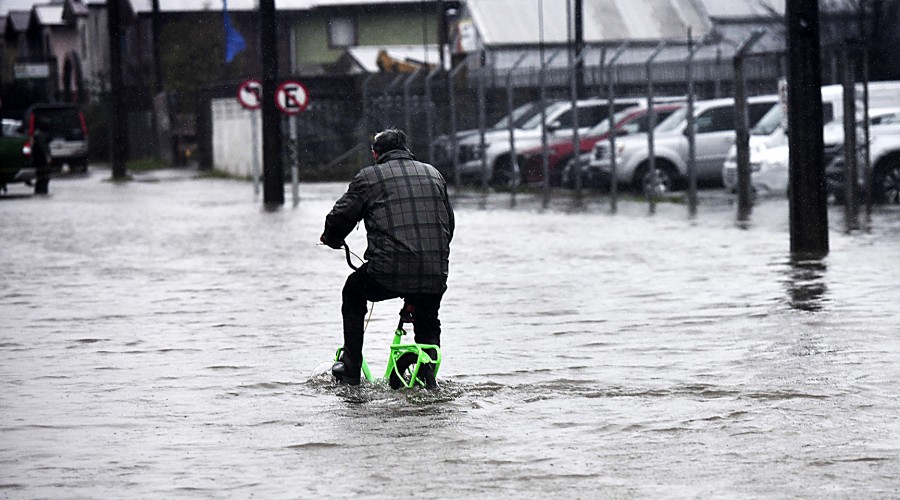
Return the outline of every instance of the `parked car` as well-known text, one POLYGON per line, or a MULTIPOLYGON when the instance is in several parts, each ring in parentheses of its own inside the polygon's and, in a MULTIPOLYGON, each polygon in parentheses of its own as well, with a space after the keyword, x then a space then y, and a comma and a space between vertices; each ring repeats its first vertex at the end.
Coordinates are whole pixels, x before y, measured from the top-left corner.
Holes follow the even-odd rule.
MULTIPOLYGON (((858 152, 857 187, 861 195, 871 192, 873 202, 877 204, 900 204, 900 111, 891 114, 880 116, 877 123, 870 126, 870 138, 869 155, 872 173, 871 184, 867 186, 864 164, 864 147, 859 147, 858 152)), ((839 204, 846 202, 845 165, 842 150, 826 167, 826 191, 839 204)))
MULTIPOLYGON (((592 129, 580 142, 580 159, 589 160, 589 154, 597 143, 609 140, 611 122, 615 124, 613 130, 617 137, 648 132, 650 124, 649 108, 645 106, 637 106, 618 112, 612 120, 608 119, 592 129)), ((562 185, 573 188, 576 180, 572 141, 561 141, 548 146, 548 165, 551 173, 562 168, 561 177, 562 185)), ((534 179, 539 181, 542 170, 542 149, 539 148, 523 152, 525 160, 524 174, 526 181, 534 179)), ((600 187, 608 183, 609 178, 597 169, 590 167, 589 161, 578 161, 583 186, 600 187)), ((653 106, 656 117, 656 123, 660 123, 684 106, 684 104, 664 104, 653 106)))
MULTIPOLYGON (((778 106, 764 116, 753 130, 750 141, 751 186, 756 193, 782 194, 787 192, 789 177, 789 149, 787 145, 787 139, 782 126, 778 126, 774 129, 770 128, 776 121, 780 122, 783 116, 782 108, 778 106)), ((823 128, 824 164, 827 166, 838 160, 843 165, 844 126, 842 117, 826 123, 823 128)), ((726 189, 734 193, 737 188, 737 171, 736 152, 733 147, 722 168, 722 180, 726 189)), ((870 113, 870 127, 891 123, 900 112, 900 107, 871 109, 870 113)), ((857 126, 858 145, 863 140, 862 121, 857 126)))
MULTIPOLYGON (((735 141, 735 108, 733 98, 698 101, 694 107, 696 169, 697 181, 721 185, 721 168, 729 149, 735 141)), ((654 129, 654 153, 657 184, 652 189, 667 191, 674 189, 683 183, 688 175, 688 133, 687 108, 682 108, 671 115, 654 129)), ((648 183, 655 179, 650 171, 650 158, 647 134, 635 134, 616 140, 617 172, 618 181, 640 191, 651 187, 648 183)), ((749 122, 753 127, 777 102, 777 95, 750 97, 747 104, 749 122)), ((609 143, 599 142, 595 146, 590 162, 591 168, 596 168, 608 175, 611 171, 609 143)))
POLYGON ((6 191, 7 185, 14 183, 23 183, 34 186, 37 194, 47 193, 50 179, 49 165, 50 161, 50 152, 45 135, 39 130, 37 134, 27 135, 21 121, 8 119, 3 119, 0 131, 0 191, 6 191))
POLYGON ((34 134, 36 120, 43 120, 47 125, 49 137, 49 145, 52 158, 52 166, 54 171, 60 171, 63 165, 67 164, 72 172, 86 172, 88 167, 88 132, 84 116, 78 105, 63 103, 44 103, 31 106, 27 111, 25 116, 29 129, 29 136, 34 134))
MULTIPOLYGON (((753 182, 757 192, 772 192, 785 191, 787 184, 786 160, 780 163, 779 151, 787 149, 787 137, 783 128, 784 112, 784 107, 779 105, 771 108, 757 123, 751 130, 749 139, 750 161, 753 182)), ((737 185, 737 151, 735 145, 730 148, 722 169, 722 182, 727 191, 736 193, 737 185)))
MULTIPOLYGON (((508 128, 486 131, 484 155, 486 171, 483 167, 480 134, 470 135, 459 142, 458 159, 461 178, 480 180, 485 178, 495 185, 508 184, 512 178, 511 152, 508 128)), ((541 140, 542 129, 546 129, 549 140, 554 141, 570 138, 574 131, 575 116, 571 101, 557 101, 550 104, 544 109, 544 114, 539 112, 516 127, 513 132, 516 151, 527 149, 539 144, 541 140)), ((586 99, 577 102, 578 129, 580 134, 584 134, 607 117, 609 112, 608 100, 603 99, 586 99)), ((642 103, 645 99, 635 98, 616 99, 614 107, 616 111, 642 103)), ((558 184, 558 178, 550 181, 558 184)))
MULTIPOLYGON (((453 176, 453 155, 456 154, 453 149, 454 144, 450 135, 443 134, 434 139, 430 146, 432 157, 432 164, 444 175, 448 177, 453 176)), ((533 117, 539 114, 541 110, 540 101, 533 101, 521 105, 489 127, 487 131, 507 131, 511 120, 513 128, 520 127, 533 117)), ((455 135, 457 144, 468 137, 480 135, 479 129, 466 129, 461 131, 457 131, 455 135)), ((558 101, 550 101, 551 104, 558 101)))

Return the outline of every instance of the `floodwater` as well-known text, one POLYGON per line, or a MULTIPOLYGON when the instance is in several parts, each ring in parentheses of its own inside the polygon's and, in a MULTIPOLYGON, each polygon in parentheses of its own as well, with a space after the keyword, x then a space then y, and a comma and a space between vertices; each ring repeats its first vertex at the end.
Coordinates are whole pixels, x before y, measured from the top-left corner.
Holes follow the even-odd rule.
MULTIPOLYGON (((713 196, 690 221, 683 205, 664 203, 652 217, 643 203, 621 202, 616 216, 600 201, 573 212, 560 200, 545 211, 526 195, 510 210, 507 195, 458 197, 449 286, 442 309, 444 362, 438 391, 393 392, 381 385, 343 388, 317 372, 340 344, 339 291, 349 271, 341 253, 316 244, 325 215, 345 184, 301 185, 301 204, 272 213, 262 211, 249 182, 195 178, 177 170, 146 174, 122 186, 107 181, 109 171, 95 170, 87 176, 53 180, 49 197, 14 196, 0 199, 3 268, 0 285, 0 490, 2 498, 531 498, 707 498, 883 498, 900 496, 900 307, 900 211, 893 207, 875 209, 871 232, 843 233, 841 210, 831 209, 831 253, 820 262, 790 262, 786 200, 761 199, 747 228, 736 227, 733 206, 713 196)), ((377 303, 367 330, 366 357, 382 371, 400 302, 377 303)), ((362 227, 347 240, 360 255, 365 243, 362 227)))

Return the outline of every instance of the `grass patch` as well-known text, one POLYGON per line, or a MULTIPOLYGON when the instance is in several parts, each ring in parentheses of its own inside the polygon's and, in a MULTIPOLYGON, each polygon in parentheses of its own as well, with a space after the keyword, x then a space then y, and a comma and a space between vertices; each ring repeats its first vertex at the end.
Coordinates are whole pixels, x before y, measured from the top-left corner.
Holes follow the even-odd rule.
POLYGON ((170 165, 160 160, 151 158, 139 159, 129 160, 126 164, 126 169, 131 172, 143 172, 163 169, 171 167, 170 165))

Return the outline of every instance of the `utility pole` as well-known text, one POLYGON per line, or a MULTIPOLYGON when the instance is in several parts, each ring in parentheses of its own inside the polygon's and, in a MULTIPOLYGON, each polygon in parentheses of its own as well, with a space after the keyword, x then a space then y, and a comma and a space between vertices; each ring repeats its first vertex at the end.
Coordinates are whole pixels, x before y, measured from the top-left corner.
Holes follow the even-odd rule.
POLYGON ((263 202, 266 210, 276 210, 284 204, 284 175, 282 153, 283 136, 281 126, 281 118, 275 102, 278 72, 276 20, 275 4, 274 0, 260 0, 259 8, 260 16, 260 30, 263 80, 262 84, 263 168, 263 202))
POLYGON ((824 257, 829 252, 827 209, 823 156, 821 75, 818 0, 792 0, 785 3, 786 14, 788 69, 787 79, 788 93, 788 124, 790 157, 789 174, 790 194, 789 198, 790 248, 793 257, 824 257))
POLYGON ((122 48, 123 38, 122 34, 120 0, 107 0, 108 29, 110 52, 110 88, 112 109, 110 114, 112 175, 113 180, 125 180, 127 176, 126 166, 127 152, 127 125, 125 107, 125 97, 123 93, 122 62, 122 48))

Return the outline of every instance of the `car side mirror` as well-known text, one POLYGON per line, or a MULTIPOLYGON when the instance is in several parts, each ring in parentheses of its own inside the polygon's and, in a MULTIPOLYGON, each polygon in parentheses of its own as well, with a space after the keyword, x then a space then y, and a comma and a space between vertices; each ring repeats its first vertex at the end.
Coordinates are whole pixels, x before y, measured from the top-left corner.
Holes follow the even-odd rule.
POLYGON ((554 121, 547 125, 547 130, 554 132, 560 129, 562 124, 558 121, 554 121))
POLYGON ((631 133, 628 129, 624 128, 618 128, 620 129, 616 129, 615 134, 617 136, 623 136, 628 135, 631 133))

